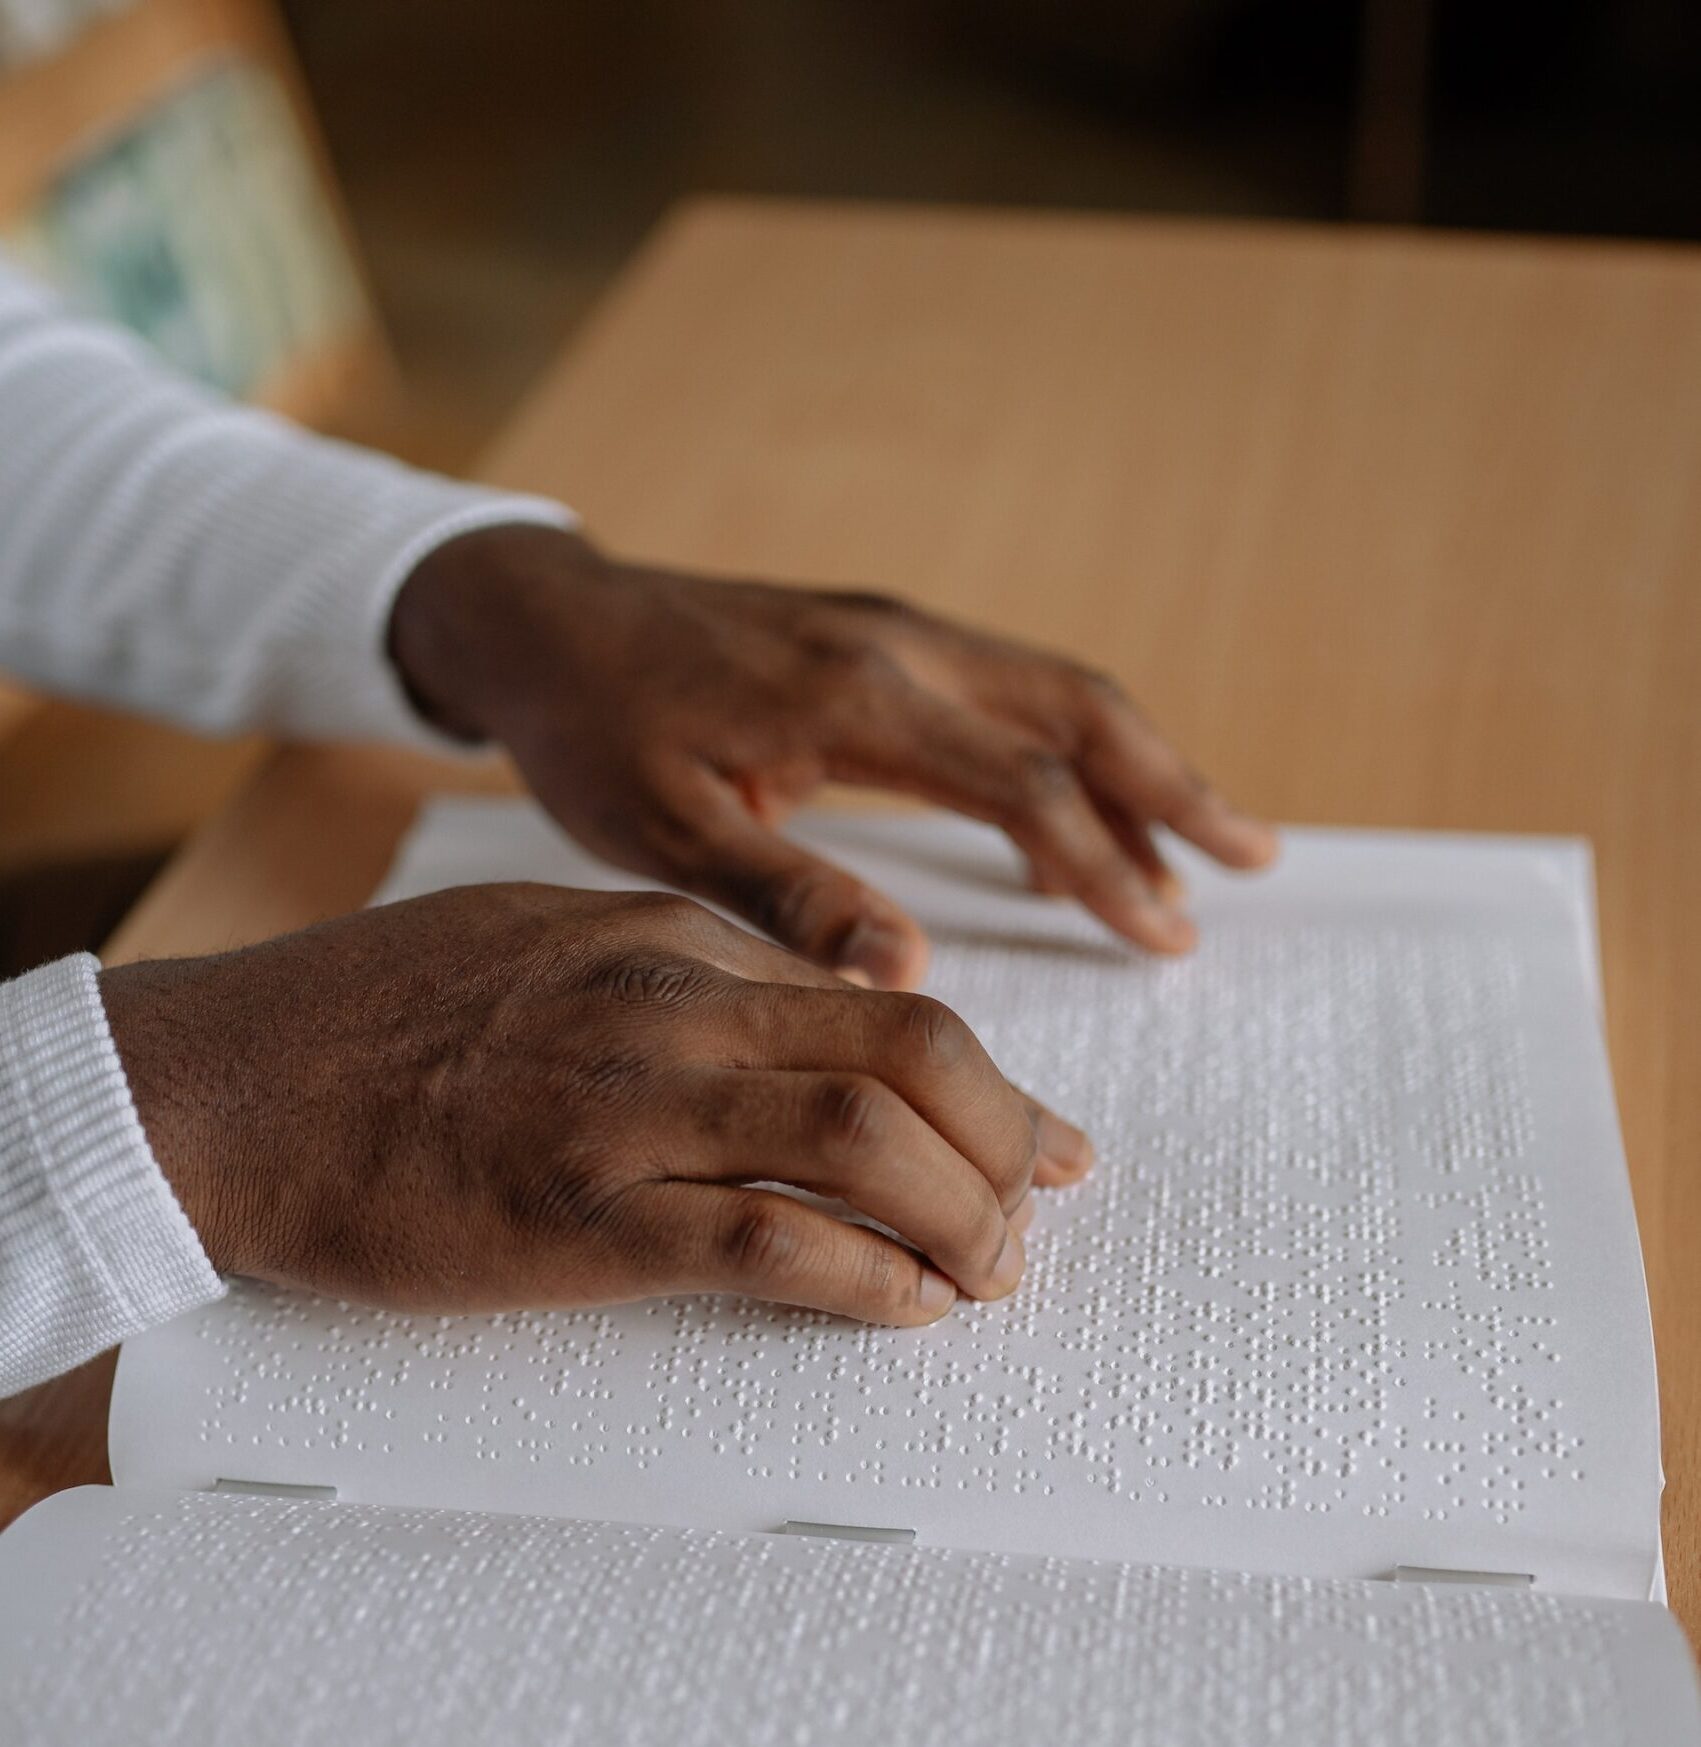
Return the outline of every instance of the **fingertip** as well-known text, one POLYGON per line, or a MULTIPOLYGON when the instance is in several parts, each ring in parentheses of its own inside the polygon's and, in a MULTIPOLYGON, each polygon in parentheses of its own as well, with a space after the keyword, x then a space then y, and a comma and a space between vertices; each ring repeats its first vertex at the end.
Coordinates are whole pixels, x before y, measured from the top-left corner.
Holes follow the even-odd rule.
POLYGON ((847 930, 835 951, 833 968, 839 976, 862 987, 896 990, 915 989, 925 975, 928 959, 927 941, 917 926, 906 918, 863 914, 847 930))
POLYGON ((1095 1162, 1091 1154, 1081 1163, 1042 1154, 1036 1162, 1032 1180, 1035 1186, 1047 1189, 1071 1187, 1083 1181, 1090 1173, 1095 1162))
POLYGON ((1148 877, 1154 893, 1163 904, 1170 907, 1176 907, 1184 900, 1186 893, 1186 884, 1172 868, 1166 864, 1149 870, 1148 877))
POLYGON ((1122 932, 1136 944, 1156 954, 1164 956, 1180 956, 1191 952, 1197 944, 1198 932, 1195 923, 1182 912, 1149 903, 1142 903, 1132 911, 1122 932))
POLYGON ((1279 858, 1281 844, 1279 833, 1270 825, 1240 813, 1219 801, 1212 810, 1214 814, 1208 840, 1201 843, 1221 864, 1240 871, 1254 871, 1269 866, 1279 858))
POLYGON ((1190 918, 1172 913, 1165 918, 1161 937, 1154 946, 1154 950, 1166 956, 1183 956, 1192 952, 1198 944, 1198 928, 1190 918))
POLYGON ((1106 888, 1083 887, 1079 895, 1090 910, 1122 937, 1149 951, 1166 955, 1184 953, 1196 945, 1197 929, 1184 912, 1159 901, 1147 879, 1129 872, 1106 888))
POLYGON ((1279 859, 1281 851, 1281 837, 1274 828, 1251 820, 1243 820, 1237 833, 1236 852, 1231 864, 1242 871, 1255 871, 1269 867, 1279 859))
POLYGON ((1037 1208, 1031 1189, 1009 1216, 1009 1225, 1019 1236, 1023 1236, 1031 1225, 1037 1208))
POLYGON ((1090 1170, 1096 1155, 1092 1141, 1086 1133, 1042 1106, 1036 1106, 1034 1118, 1035 1139, 1039 1157, 1036 1167, 1036 1181, 1042 1167, 1048 1165, 1054 1168, 1052 1183, 1076 1181, 1090 1170))
POLYGON ((1022 1278, 1026 1262, 1025 1249, 1020 1234, 1014 1229, 1010 1229, 997 1262, 994 1267, 986 1290, 975 1295, 983 1301, 993 1301, 1004 1298, 1014 1291, 1022 1278))

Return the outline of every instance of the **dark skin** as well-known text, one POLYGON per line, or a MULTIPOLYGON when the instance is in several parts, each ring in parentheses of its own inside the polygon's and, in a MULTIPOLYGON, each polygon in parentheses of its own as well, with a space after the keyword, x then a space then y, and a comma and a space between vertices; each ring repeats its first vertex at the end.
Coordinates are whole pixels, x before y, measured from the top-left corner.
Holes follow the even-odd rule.
POLYGON ((463 536, 426 559, 399 594, 389 630, 392 657, 421 710, 454 733, 500 742, 566 830, 608 860, 720 902, 782 943, 760 941, 688 900, 513 886, 469 887, 337 920, 242 952, 104 971, 102 992, 150 1142, 216 1267, 366 1302, 438 1312, 601 1303, 676 1291, 733 1291, 894 1325, 936 1321, 960 1294, 997 1299, 1019 1282, 1032 1189, 1077 1181, 1092 1161, 1086 1137, 1006 1082, 959 1018, 909 988, 926 965, 922 931, 888 899, 780 838, 775 825, 826 779, 908 792, 1002 826, 1027 855, 1037 885, 1078 899, 1128 939, 1156 951, 1185 951, 1194 935, 1151 831, 1162 824, 1236 868, 1271 860, 1275 837, 1213 795, 1110 682, 1069 663, 958 628, 883 599, 708 579, 612 561, 577 535, 517 526, 463 536), (903 1241, 752 1184, 781 1181, 850 1204, 903 1241))
POLYGON ((537 796, 573 836, 605 859, 718 902, 816 963, 859 970, 878 986, 915 986, 925 966, 925 942, 916 924, 886 899, 785 842, 773 827, 825 780, 908 793, 1002 827, 1027 854, 1039 885, 1080 900, 1113 930, 1155 952, 1187 951, 1196 937, 1151 832, 1162 824, 1233 868, 1260 868, 1276 854, 1274 833, 1232 809, 1190 769, 1111 680, 1076 664, 953 625, 883 596, 818 592, 696 576, 613 561, 573 535, 525 528, 470 535, 428 558, 400 595, 392 628, 393 654, 427 713, 456 730, 505 744, 537 796))
POLYGON ((1083 1136, 1013 1091, 957 1016, 922 995, 861 990, 679 898, 505 885, 462 888, 352 916, 222 957, 138 965, 105 974, 109 1004, 148 1131, 212 1257, 222 1268, 363 1301, 438 1312, 611 1302, 675 1290, 730 1290, 892 1324, 934 1321, 962 1292, 996 1299, 1018 1282, 1030 1187, 1076 1180, 1091 1160, 1083 1136), (907 1237, 913 1248, 750 1183, 781 1181, 844 1201, 907 1237))

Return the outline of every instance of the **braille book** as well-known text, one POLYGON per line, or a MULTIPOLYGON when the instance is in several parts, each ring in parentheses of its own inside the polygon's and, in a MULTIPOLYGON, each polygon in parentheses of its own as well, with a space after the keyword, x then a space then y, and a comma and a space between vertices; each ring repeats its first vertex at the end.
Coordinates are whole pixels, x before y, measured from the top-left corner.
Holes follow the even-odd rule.
MULTIPOLYGON (((57 1496, 0 1541, 0 1739, 713 1743, 1062 1741, 1089 1746, 1664 1747, 1701 1741, 1691 1654, 1662 1601, 1658 1414, 1647 1303, 1601 1028, 1588 851, 1572 841, 1294 830, 1278 870, 1249 880, 1186 861, 1202 943, 1188 960, 1152 960, 1113 941, 1077 907, 1026 891, 1015 855, 993 831, 932 815, 813 816, 796 833, 910 906, 935 943, 928 990, 962 1013, 1006 1072, 1094 1134, 1100 1162, 1081 1186, 1039 1195, 1022 1288, 922 1331, 873 1328, 731 1298, 685 1297, 596 1310, 439 1319, 370 1311, 254 1285, 125 1347, 111 1411, 113 1486, 57 1496)), ((617 889, 644 883, 585 857, 524 802, 448 799, 425 809, 380 898, 505 877, 617 889)))

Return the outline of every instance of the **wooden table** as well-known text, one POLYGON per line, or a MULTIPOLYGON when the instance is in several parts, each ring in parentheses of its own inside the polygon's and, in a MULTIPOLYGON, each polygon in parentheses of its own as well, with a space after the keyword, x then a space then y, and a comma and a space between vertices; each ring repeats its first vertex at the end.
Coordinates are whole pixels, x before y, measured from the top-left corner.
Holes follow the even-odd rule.
MULTIPOLYGON (((1675 250, 1045 216, 714 202, 687 207, 665 226, 487 461, 490 479, 567 495, 610 545, 654 559, 822 583, 870 582, 1089 657, 1116 670, 1202 766, 1250 806, 1285 820, 1587 834, 1597 846, 1610 1034, 1660 1347, 1669 1477, 1664 1529, 1674 1604, 1701 1637, 1701 519, 1701 257, 1675 250)), ((204 951, 254 939, 360 903, 377 880, 420 791, 435 781, 502 781, 394 754, 286 751, 178 857, 112 943, 114 956, 204 951)), ((54 1488, 99 1477, 109 1359, 0 1408, 0 1520, 54 1488)))

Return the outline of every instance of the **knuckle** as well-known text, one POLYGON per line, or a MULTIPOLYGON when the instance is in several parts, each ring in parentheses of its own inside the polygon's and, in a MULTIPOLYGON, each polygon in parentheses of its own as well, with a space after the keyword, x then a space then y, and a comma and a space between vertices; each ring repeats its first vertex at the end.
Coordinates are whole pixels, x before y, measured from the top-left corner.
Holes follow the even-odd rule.
POLYGON ((528 915, 554 908, 560 897, 560 889, 541 882, 527 881, 500 881, 472 888, 482 900, 496 908, 523 915, 528 915))
MULTIPOLYGON (((563 915, 565 908, 562 889, 539 882, 509 881, 463 889, 473 894, 478 908, 500 932, 499 937, 509 950, 522 953, 534 950, 539 940, 548 940, 563 915)), ((455 892, 443 895, 452 898, 455 892)))
POLYGON ((933 998, 919 995, 900 995, 895 998, 900 1007, 902 1036, 906 1048, 936 1068, 949 1068, 959 1064, 968 1052, 971 1034, 967 1025, 945 1004, 933 998))
POLYGON ((693 937, 712 919, 709 912, 693 899, 674 892, 637 892, 626 895, 626 905, 631 914, 659 934, 681 937, 693 937))
POLYGON ((1073 666, 1073 677, 1081 696, 1090 707, 1111 711, 1129 708, 1129 700, 1121 683, 1108 673, 1088 665, 1073 666))
POLYGON ((900 670, 896 661, 886 650, 872 642, 856 640, 840 646, 832 665, 841 686, 860 700, 891 685, 899 678, 900 670))
POLYGON ((728 1226, 722 1241, 725 1262, 737 1277, 757 1282, 774 1282, 786 1279, 796 1266, 800 1247, 796 1230, 775 1197, 765 1195, 747 1202, 728 1226))
POLYGON ((1013 799, 1020 810, 1031 812, 1049 811, 1066 798, 1075 787, 1075 776, 1069 760, 1046 746, 1024 746, 1015 756, 1012 769, 1013 799))
MULTIPOLYGON (((808 630, 799 638, 799 651, 807 666, 810 683, 841 702, 865 703, 869 695, 890 688, 902 679, 902 669, 893 655, 864 627, 847 630, 841 625, 808 630)), ((889 613, 895 618, 898 609, 894 606, 889 613)))
POLYGON ((862 1153, 876 1146, 886 1127, 886 1094, 877 1083, 860 1075, 829 1077, 818 1095, 814 1119, 815 1132, 829 1150, 836 1152, 862 1153))
POLYGON ((910 1267, 893 1248, 883 1243, 872 1242, 862 1246, 862 1253, 857 1265, 856 1286, 857 1299, 871 1319, 893 1318, 906 1309, 913 1296, 909 1279, 910 1267))
POLYGON ((657 1009, 670 1009, 683 1006, 707 993, 711 977, 707 967, 694 959, 659 956, 639 956, 615 959, 602 966, 590 979, 595 990, 620 1003, 657 1009))
POLYGON ((568 1155, 546 1159, 540 1168, 521 1174, 506 1185, 501 1205, 512 1230, 534 1240, 540 1233, 553 1239, 565 1234, 618 1242, 631 1216, 630 1194, 637 1181, 602 1158, 568 1155))

